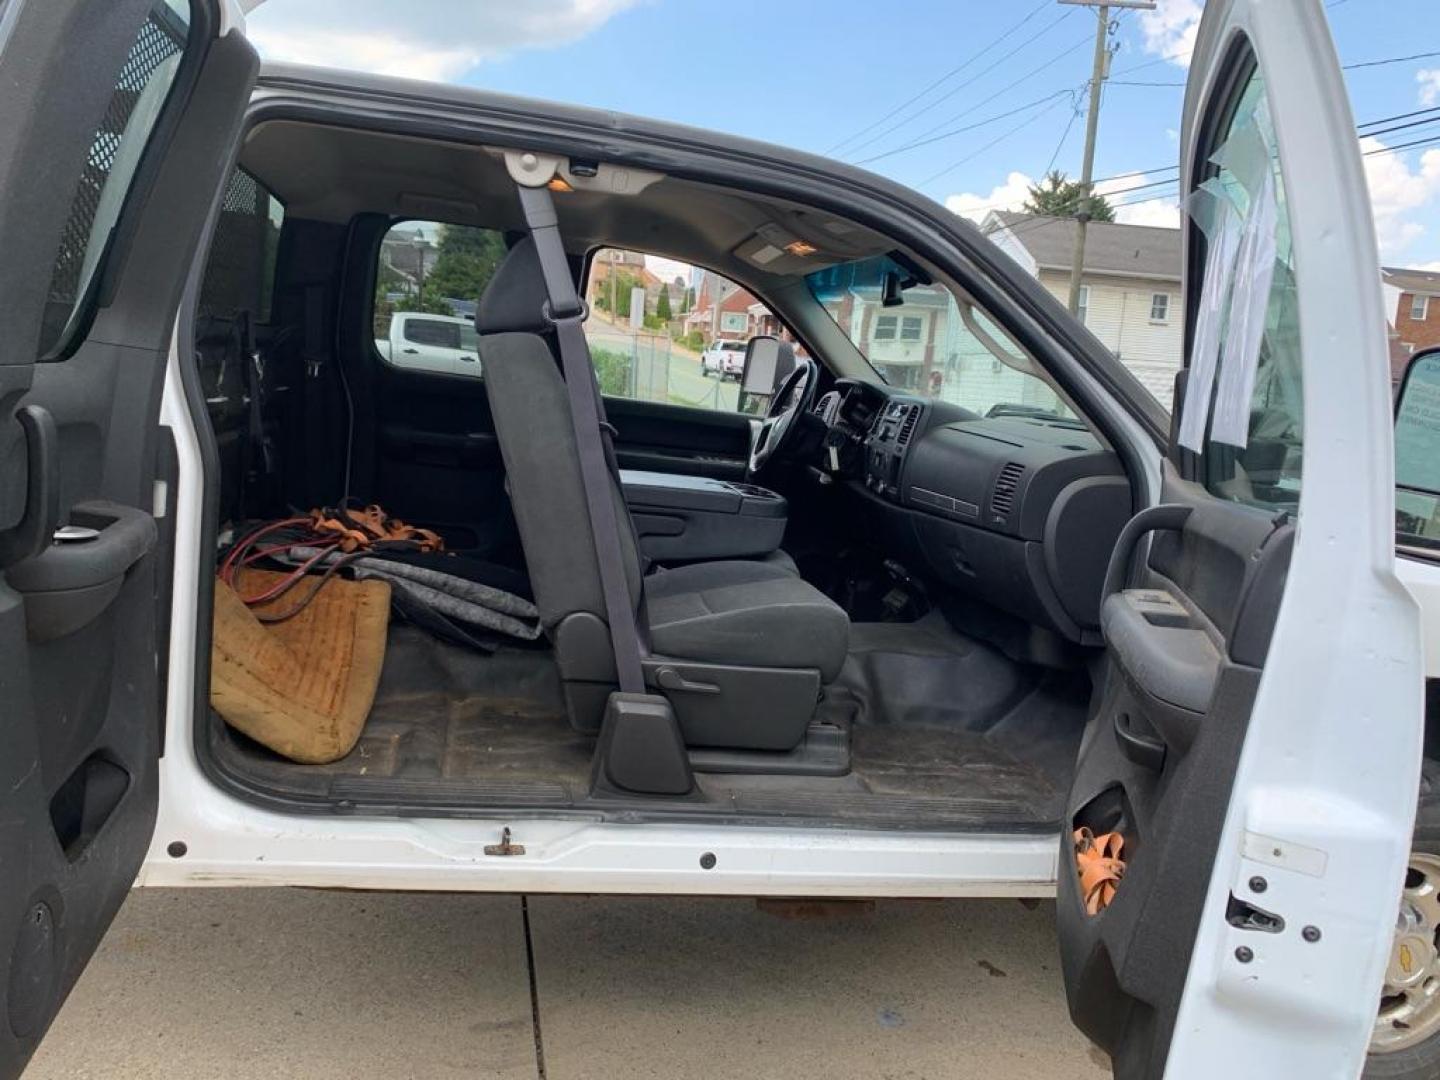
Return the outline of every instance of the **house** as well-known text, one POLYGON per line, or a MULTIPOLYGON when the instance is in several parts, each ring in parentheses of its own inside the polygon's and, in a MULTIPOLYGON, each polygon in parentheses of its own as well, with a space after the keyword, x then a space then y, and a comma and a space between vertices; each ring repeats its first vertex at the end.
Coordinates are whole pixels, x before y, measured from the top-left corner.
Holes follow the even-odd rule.
POLYGON ((699 330, 707 343, 718 339, 745 340, 760 332, 756 327, 757 319, 752 310, 763 311, 763 307, 754 296, 742 287, 716 274, 701 270, 699 275, 694 306, 685 314, 685 328, 687 332, 699 330))
POLYGON ((1392 379, 1397 382, 1410 355, 1419 349, 1440 345, 1440 272, 1383 266, 1381 273, 1383 293, 1392 346, 1392 379))
MULTIPOLYGON (((1183 312, 1181 308, 1181 233, 1179 229, 1092 221, 1088 226, 1078 314, 1088 327, 1168 409, 1171 403, 1175 374, 1181 366, 1183 351, 1183 312)), ((1073 219, 1044 217, 997 210, 987 215, 981 229, 1062 302, 1067 302, 1077 225, 1073 219)))
POLYGON ((438 257, 439 249, 419 228, 408 229, 398 226, 390 229, 382 241, 380 257, 381 263, 393 270, 404 279, 409 289, 413 291, 433 267, 438 257))

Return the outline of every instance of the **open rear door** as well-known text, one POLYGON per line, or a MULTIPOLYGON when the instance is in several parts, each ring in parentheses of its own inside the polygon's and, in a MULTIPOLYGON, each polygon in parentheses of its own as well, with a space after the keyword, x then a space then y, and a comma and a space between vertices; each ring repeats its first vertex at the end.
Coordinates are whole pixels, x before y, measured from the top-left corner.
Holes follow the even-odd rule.
POLYGON ((1186 192, 1186 370, 1158 504, 1135 517, 1117 545, 1102 605, 1107 654, 1069 803, 1069 826, 1098 838, 1083 880, 1069 834, 1062 840, 1057 915, 1068 1004, 1075 1024, 1112 1056, 1116 1077, 1354 1077, 1362 1066, 1395 919, 1418 783, 1422 718, 1418 626, 1412 603, 1393 577, 1390 413, 1386 338, 1369 201, 1344 86, 1319 0, 1212 0, 1206 5, 1187 90, 1181 168, 1186 192))
POLYGON ((10 0, 0 5, 0 385, 0 1077, 20 1072, 118 909, 147 849, 155 817, 161 696, 159 643, 167 620, 169 557, 165 537, 173 452, 157 417, 179 296, 230 161, 257 60, 218 0, 10 0))

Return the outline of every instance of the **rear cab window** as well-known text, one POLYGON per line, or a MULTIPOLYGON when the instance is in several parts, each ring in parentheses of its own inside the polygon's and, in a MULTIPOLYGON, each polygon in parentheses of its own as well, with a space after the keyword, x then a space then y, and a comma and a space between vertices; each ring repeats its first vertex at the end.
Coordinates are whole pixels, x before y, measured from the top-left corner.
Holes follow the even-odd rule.
POLYGON ((508 250, 502 232, 486 228, 427 220, 408 220, 394 223, 384 236, 377 252, 372 310, 373 334, 380 359, 391 366, 434 374, 457 374, 474 378, 482 377, 479 363, 455 363, 456 354, 478 357, 478 339, 472 323, 478 300, 508 250))

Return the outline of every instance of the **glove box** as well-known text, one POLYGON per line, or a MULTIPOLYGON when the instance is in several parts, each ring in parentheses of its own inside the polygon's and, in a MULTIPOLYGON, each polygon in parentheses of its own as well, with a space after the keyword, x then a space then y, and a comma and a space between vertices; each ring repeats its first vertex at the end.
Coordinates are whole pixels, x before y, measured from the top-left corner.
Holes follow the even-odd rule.
POLYGON ((714 559, 762 557, 779 548, 787 521, 787 502, 781 495, 762 487, 704 477, 621 470, 622 490, 638 535, 642 552, 657 562, 679 562, 714 559))

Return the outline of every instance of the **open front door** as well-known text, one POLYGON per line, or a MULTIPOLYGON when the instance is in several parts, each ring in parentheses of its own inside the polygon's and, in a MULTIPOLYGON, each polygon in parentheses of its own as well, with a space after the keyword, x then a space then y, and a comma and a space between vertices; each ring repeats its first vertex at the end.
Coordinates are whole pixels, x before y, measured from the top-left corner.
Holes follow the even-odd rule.
POLYGON ((1107 654, 1069 803, 1071 830, 1088 829, 1123 865, 1093 861, 1082 880, 1068 834, 1061 850, 1057 914, 1067 995, 1075 1024, 1111 1055, 1117 1077, 1355 1077, 1361 1069, 1395 920, 1418 782, 1422 720, 1418 628, 1412 603, 1393 578, 1389 386, 1376 250, 1363 173, 1341 75, 1318 0, 1209 0, 1191 67, 1181 165, 1186 191, 1186 383, 1174 424, 1160 502, 1133 519, 1117 546, 1102 605, 1107 654))
POLYGON ((159 645, 168 616, 170 444, 157 416, 180 292, 230 159, 256 67, 255 55, 215 0, 8 0, 0 15, 0 399, 0 1076, 18 1075, 98 943, 136 874, 155 819, 161 694, 159 645))

